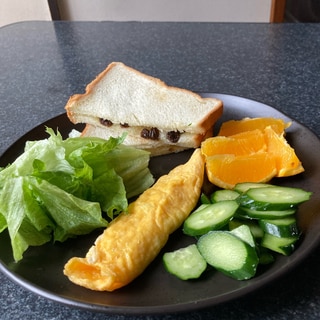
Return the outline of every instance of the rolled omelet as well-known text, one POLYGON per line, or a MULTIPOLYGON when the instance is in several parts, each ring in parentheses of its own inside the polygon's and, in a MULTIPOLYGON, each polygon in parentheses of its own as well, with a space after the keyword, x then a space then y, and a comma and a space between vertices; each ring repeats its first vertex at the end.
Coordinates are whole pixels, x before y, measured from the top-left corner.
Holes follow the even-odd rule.
POLYGON ((170 234, 180 227, 197 203, 200 195, 204 176, 204 160, 200 149, 196 149, 187 163, 176 167, 167 174, 159 178, 153 186, 147 190, 134 202, 130 204, 126 213, 122 213, 116 218, 111 223, 97 239, 84 258, 74 257, 67 262, 64 268, 64 274, 75 284, 97 291, 113 291, 126 285, 139 276, 154 259, 166 243, 170 234))

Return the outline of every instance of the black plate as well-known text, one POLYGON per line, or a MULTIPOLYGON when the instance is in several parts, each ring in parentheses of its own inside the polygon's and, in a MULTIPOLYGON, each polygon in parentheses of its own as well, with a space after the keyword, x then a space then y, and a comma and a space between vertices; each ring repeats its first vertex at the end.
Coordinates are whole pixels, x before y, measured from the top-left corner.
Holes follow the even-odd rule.
MULTIPOLYGON (((129 285, 112 293, 91 291, 73 284, 62 274, 63 266, 71 256, 84 256, 88 249, 97 237, 97 233, 71 240, 61 244, 48 244, 40 247, 30 248, 21 262, 13 263, 10 241, 7 232, 0 234, 1 249, 0 254, 0 269, 11 279, 30 290, 49 299, 72 306, 108 313, 127 314, 155 314, 188 311, 211 306, 237 298, 251 292, 282 275, 303 260, 319 242, 320 232, 320 195, 319 191, 320 171, 320 141, 310 130, 271 107, 258 102, 234 96, 219 94, 202 94, 220 98, 224 103, 224 113, 217 126, 223 121, 248 117, 276 117, 293 122, 287 133, 287 139, 295 149, 305 168, 305 172, 297 176, 275 180, 275 184, 301 187, 314 193, 311 200, 300 206, 297 215, 299 225, 303 233, 302 239, 296 251, 289 257, 278 256, 275 263, 267 267, 259 269, 256 277, 247 281, 237 281, 226 277, 218 272, 211 272, 201 279, 196 281, 183 282, 166 273, 162 265, 161 253, 142 275, 129 285)), ((25 141, 46 138, 44 127, 58 128, 65 137, 73 127, 64 113, 31 130, 7 150, 0 159, 0 167, 10 163, 22 152, 25 141)), ((176 165, 185 162, 190 155, 190 151, 176 154, 154 158, 151 162, 151 169, 156 176, 163 174, 176 165)), ((186 245, 191 238, 184 237, 179 229, 171 237, 163 251, 171 250, 186 245)))

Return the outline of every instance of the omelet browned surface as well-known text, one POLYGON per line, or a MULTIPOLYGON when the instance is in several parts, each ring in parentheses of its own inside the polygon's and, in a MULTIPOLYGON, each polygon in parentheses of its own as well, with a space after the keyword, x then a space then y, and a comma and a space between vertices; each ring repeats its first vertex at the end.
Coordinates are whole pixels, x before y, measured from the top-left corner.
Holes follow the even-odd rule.
POLYGON ((157 255, 166 243, 170 234, 180 227, 197 203, 201 192, 204 174, 204 160, 200 149, 196 149, 187 163, 176 167, 166 175, 160 177, 156 183, 142 194, 137 200, 129 205, 127 213, 123 213, 116 217, 97 239, 84 258, 74 257, 67 262, 64 269, 64 274, 74 283, 93 290, 102 291, 112 291, 126 285, 139 276, 157 255))

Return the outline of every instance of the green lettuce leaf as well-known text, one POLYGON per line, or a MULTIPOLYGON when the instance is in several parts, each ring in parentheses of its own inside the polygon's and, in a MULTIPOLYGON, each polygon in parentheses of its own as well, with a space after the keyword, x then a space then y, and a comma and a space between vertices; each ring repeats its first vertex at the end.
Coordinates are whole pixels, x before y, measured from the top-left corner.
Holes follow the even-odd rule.
POLYGON ((56 223, 56 228, 54 228, 54 241, 64 241, 68 238, 77 235, 86 234, 97 228, 106 227, 108 223, 101 215, 101 209, 98 202, 93 202, 81 199, 74 196, 51 184, 45 180, 38 181, 34 179, 30 182, 30 186, 34 194, 34 196, 41 200, 41 207, 45 209, 47 216, 56 223))
POLYGON ((105 140, 98 138, 84 138, 80 137, 63 139, 59 132, 55 133, 52 129, 46 128, 50 138, 37 141, 27 141, 24 152, 17 158, 15 162, 0 170, 0 233, 7 228, 10 236, 15 261, 19 261, 29 246, 41 245, 49 241, 64 241, 68 238, 89 233, 95 229, 107 226, 109 220, 127 209, 128 199, 139 194, 152 185, 154 180, 148 168, 150 156, 148 152, 124 146, 122 142, 126 136, 105 140))
POLYGON ((0 228, 0 229, 4 230, 5 225, 8 229, 13 250, 14 258, 17 261, 21 259, 24 251, 28 248, 29 245, 40 245, 51 240, 51 228, 54 224, 46 215, 33 197, 26 178, 24 177, 13 177, 15 178, 8 179, 0 193, 0 211, 5 220, 0 228))

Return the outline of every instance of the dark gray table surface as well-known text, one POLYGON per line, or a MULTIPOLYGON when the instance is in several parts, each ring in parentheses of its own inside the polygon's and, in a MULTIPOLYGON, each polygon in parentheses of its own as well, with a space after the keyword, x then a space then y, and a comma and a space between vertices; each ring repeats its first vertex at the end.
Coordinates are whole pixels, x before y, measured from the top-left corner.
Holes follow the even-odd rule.
MULTIPOLYGON (((21 136, 44 121, 64 112, 64 106, 69 96, 83 91, 85 86, 89 82, 112 61, 121 61, 146 73, 157 77, 172 85, 196 91, 232 94, 260 101, 276 108, 300 122, 320 136, 320 24, 267 24, 177 23, 103 22, 25 22, 2 27, 0 34, 0 155, 21 136)), ((76 309, 48 300, 17 285, 4 275, 0 273, 0 319, 143 319, 261 319, 320 319, 320 245, 305 261, 276 281, 242 298, 204 310, 184 314, 151 316, 137 316, 109 315, 76 309)))

